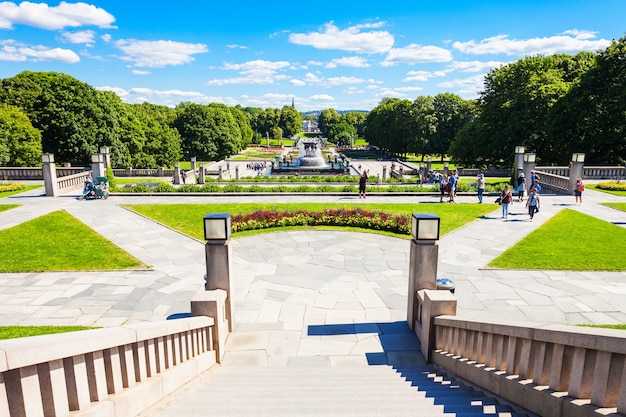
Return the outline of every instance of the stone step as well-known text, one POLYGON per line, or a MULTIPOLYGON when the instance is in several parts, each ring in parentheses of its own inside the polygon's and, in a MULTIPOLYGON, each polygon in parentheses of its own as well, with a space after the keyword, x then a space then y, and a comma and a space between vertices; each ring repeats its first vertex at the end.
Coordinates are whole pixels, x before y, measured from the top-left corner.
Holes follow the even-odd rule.
POLYGON ((513 416, 513 410, 478 391, 455 381, 451 381, 428 367, 397 370, 387 366, 333 368, 329 367, 293 368, 230 367, 224 366, 213 368, 155 407, 144 413, 141 417, 198 417, 208 415, 254 417, 277 416, 357 416, 458 417, 513 416))

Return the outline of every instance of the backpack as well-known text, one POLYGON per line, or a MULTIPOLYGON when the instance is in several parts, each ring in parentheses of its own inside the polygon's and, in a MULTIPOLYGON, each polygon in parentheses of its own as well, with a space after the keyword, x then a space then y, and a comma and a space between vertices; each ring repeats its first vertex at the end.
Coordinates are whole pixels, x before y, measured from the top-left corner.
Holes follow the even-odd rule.
POLYGON ((577 190, 580 192, 583 192, 585 190, 585 186, 581 181, 579 184, 578 182, 578 186, 577 190))

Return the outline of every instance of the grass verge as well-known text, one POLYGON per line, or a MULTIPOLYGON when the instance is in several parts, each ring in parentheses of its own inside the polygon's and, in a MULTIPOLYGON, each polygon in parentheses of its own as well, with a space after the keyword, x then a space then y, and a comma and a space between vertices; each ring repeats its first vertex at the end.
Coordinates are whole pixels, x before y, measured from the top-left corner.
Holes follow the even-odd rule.
POLYGON ((85 270, 118 270, 143 268, 144 264, 98 234, 90 228, 64 211, 57 211, 4 230, 0 230, 0 272, 21 272, 85 270))
POLYGON ((626 203, 616 203, 611 202, 607 203, 603 203, 603 205, 616 209, 623 211, 626 211, 626 203))
POLYGON ((4 187, 0 187, 0 198, 8 197, 14 195, 19 194, 31 190, 44 187, 41 185, 35 185, 13 184, 9 184, 4 187), (9 191, 5 191, 5 189, 12 189, 9 191))
POLYGON ((0 204, 0 212, 6 211, 14 208, 19 207, 19 205, 13 204, 0 204))
POLYGON ((626 229, 582 213, 568 209, 564 209, 549 220, 541 227, 493 260, 488 266, 505 269, 550 270, 568 270, 581 271, 590 270, 619 271, 626 270, 626 256, 620 256, 615 251, 620 251, 624 255, 623 243, 626 239, 626 229))
MULTIPOLYGON (((124 207, 143 215, 199 240, 203 240, 203 224, 202 220, 205 214, 213 212, 225 212, 233 214, 242 214, 249 213, 259 210, 296 210, 321 211, 332 208, 354 208, 355 204, 299 203, 268 203, 264 204, 256 203, 241 203, 237 204, 129 204, 124 207)), ((498 206, 494 204, 407 204, 387 203, 389 204, 359 204, 358 207, 363 209, 384 211, 389 213, 410 216, 413 212, 432 213, 441 216, 441 235, 446 234, 496 209, 498 206)), ((299 229, 304 227, 277 228, 260 231, 247 231, 233 234, 234 238, 271 231, 299 229)), ((409 236, 391 234, 387 232, 380 233, 406 238, 409 236)), ((315 228, 330 229, 338 229, 335 227, 318 226, 315 228)), ((350 228, 350 230, 354 230, 374 232, 369 230, 350 228)))
POLYGON ((95 327, 77 326, 0 326, 0 340, 42 335, 62 333, 93 329, 95 327))

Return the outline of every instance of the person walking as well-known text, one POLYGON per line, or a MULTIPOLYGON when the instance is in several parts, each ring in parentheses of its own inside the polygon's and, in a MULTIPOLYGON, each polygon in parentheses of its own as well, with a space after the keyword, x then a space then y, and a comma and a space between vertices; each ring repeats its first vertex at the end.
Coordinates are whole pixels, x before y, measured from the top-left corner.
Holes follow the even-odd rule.
POLYGON ((508 184, 506 184, 504 189, 501 193, 500 195, 502 211, 502 218, 507 219, 508 217, 508 213, 509 205, 512 201, 512 195, 508 184))
POLYGON ((483 199, 483 195, 485 187, 485 182, 484 175, 482 172, 478 174, 476 182, 477 190, 477 194, 479 202, 480 203, 482 203, 483 199))
POLYGON ((363 170, 359 178, 359 198, 366 198, 366 185, 368 177, 367 170, 363 170))
POLYGON ((539 211, 540 205, 540 198, 536 188, 531 188, 526 205, 528 209, 528 213, 530 217, 530 221, 533 221, 534 215, 535 213, 539 211))
POLYGON ((516 190, 518 193, 518 201, 523 201, 525 193, 526 187, 526 180, 525 175, 522 171, 518 176, 517 181, 517 185, 516 190))
POLYGON ((585 185, 583 182, 581 177, 578 177, 576 183, 575 193, 576 203, 580 205, 582 205, 582 193, 583 193, 585 189, 585 185))
POLYGON ((448 183, 447 180, 446 176, 443 174, 439 174, 439 178, 440 198, 440 203, 443 203, 443 199, 446 192, 446 188, 448 183))

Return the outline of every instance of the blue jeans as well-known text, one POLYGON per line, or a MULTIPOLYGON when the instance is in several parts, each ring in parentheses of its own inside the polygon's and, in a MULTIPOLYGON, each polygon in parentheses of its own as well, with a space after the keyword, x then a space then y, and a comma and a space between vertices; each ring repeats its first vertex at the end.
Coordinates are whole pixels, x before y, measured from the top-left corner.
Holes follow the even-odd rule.
POLYGON ((478 197, 479 203, 482 203, 483 198, 483 194, 484 190, 483 188, 478 188, 478 197))
POLYGON ((502 215, 503 217, 507 217, 508 215, 509 203, 502 203, 502 215))

